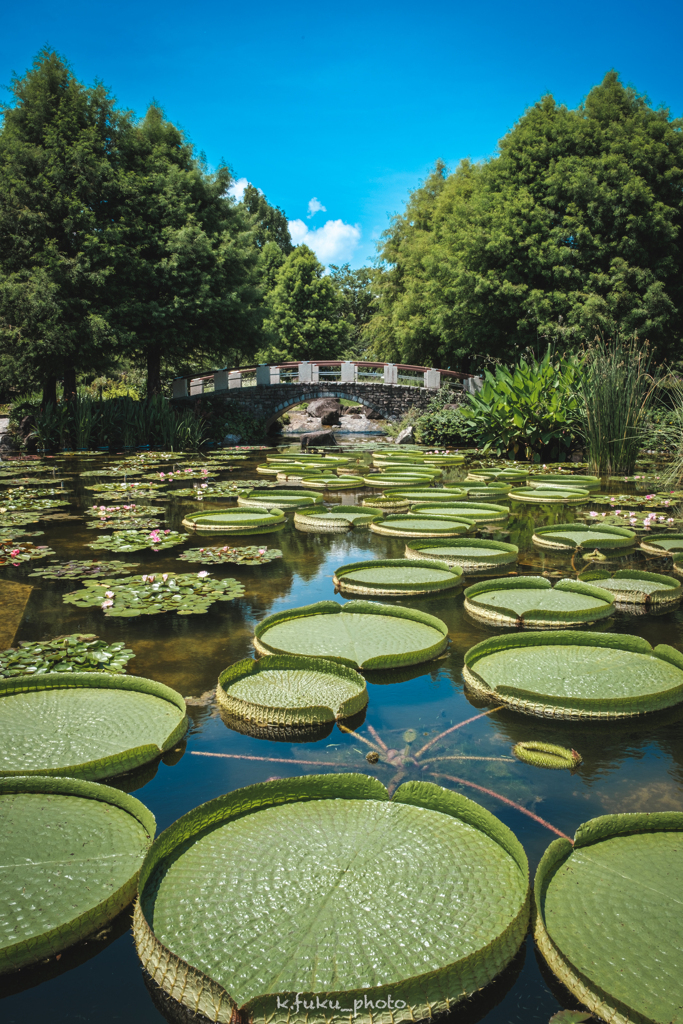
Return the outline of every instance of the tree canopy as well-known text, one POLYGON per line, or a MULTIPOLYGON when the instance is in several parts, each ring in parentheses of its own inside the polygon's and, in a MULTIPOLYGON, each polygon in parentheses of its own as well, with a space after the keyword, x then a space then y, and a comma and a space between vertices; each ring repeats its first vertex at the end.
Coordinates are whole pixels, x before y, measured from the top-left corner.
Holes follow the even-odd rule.
POLYGON ((451 175, 440 161, 384 235, 380 254, 382 270, 378 277, 379 307, 367 331, 379 358, 475 369, 487 356, 510 361, 529 346, 538 351, 559 334, 565 343, 576 345, 599 330, 648 337, 659 357, 677 358, 683 327, 683 124, 664 109, 657 109, 611 71, 576 110, 568 110, 548 95, 529 109, 500 144, 498 157, 480 165, 464 160, 451 175))

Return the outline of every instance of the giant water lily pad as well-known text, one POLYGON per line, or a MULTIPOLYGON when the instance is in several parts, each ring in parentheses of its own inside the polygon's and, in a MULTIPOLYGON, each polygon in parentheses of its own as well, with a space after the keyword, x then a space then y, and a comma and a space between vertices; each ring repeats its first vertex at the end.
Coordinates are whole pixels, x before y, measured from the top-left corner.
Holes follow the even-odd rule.
POLYGON ((677 554, 683 552, 683 533, 666 533, 642 540, 640 544, 641 549, 646 552, 663 556, 677 554))
POLYGON ((138 872, 156 829, 152 813, 134 797, 108 786, 76 779, 37 776, 0 779, 0 906, 0 973, 13 971, 53 955, 102 928, 130 903, 136 892, 138 872))
POLYGON ((440 517, 424 515, 408 515, 389 515, 379 522, 370 523, 370 531, 387 536, 422 537, 451 537, 468 532, 472 524, 464 519, 454 517, 440 517))
POLYGON ((133 617, 171 612, 181 615, 204 614, 214 602, 231 600, 244 594, 244 586, 231 578, 218 580, 211 578, 208 572, 202 571, 196 574, 178 574, 174 573, 146 574, 124 579, 112 579, 101 581, 86 581, 83 589, 63 595, 63 602, 81 607, 100 607, 109 617, 133 617))
POLYGON ((629 569, 612 572, 598 569, 582 574, 582 580, 594 583, 601 588, 612 593, 616 602, 622 604, 635 604, 659 607, 675 603, 681 598, 683 591, 680 583, 665 575, 629 569))
POLYGON ((607 617, 613 613, 614 597, 607 591, 581 581, 561 579, 553 587, 549 580, 543 577, 526 576, 522 577, 483 581, 468 588, 465 592, 465 607, 469 614, 478 621, 497 626, 524 626, 537 629, 553 629, 593 623, 607 617))
POLYGON ((452 516, 469 520, 474 523, 503 522, 510 516, 507 508, 489 503, 467 502, 463 501, 452 505, 447 505, 441 501, 437 504, 421 503, 412 505, 411 515, 446 516, 452 516))
POLYGON ((545 633, 527 633, 495 637, 475 645, 465 655, 464 679, 476 697, 505 704, 522 713, 543 717, 569 718, 602 720, 633 716, 666 708, 683 701, 683 655, 668 645, 658 645, 654 650, 646 640, 635 636, 588 632, 552 631, 545 633))
POLYGON ((568 487, 572 488, 576 487, 591 491, 599 490, 601 485, 600 477, 568 473, 564 474, 554 474, 542 473, 529 476, 527 480, 527 486, 534 488, 552 486, 568 487))
POLYGON ((125 672, 125 665, 135 654, 121 642, 109 644, 97 638, 96 634, 70 634, 43 641, 21 641, 17 647, 0 651, 0 677, 9 677, 55 673, 91 672, 97 670, 105 670, 110 673, 125 672))
POLYGON ((276 1012, 293 1024, 340 1024, 353 1016, 361 1023, 417 1020, 446 1011, 494 978, 522 943, 528 918, 526 858, 519 842, 499 820, 473 801, 429 783, 414 782, 401 785, 391 800, 380 781, 360 775, 335 774, 262 783, 218 797, 182 818, 163 833, 151 849, 140 875, 140 897, 134 920, 135 943, 144 968, 169 996, 212 1021, 261 1020, 276 1012))
POLYGON ((264 490, 255 488, 249 494, 238 496, 238 505, 249 508, 256 508, 269 510, 274 509, 292 509, 309 506, 320 501, 320 495, 314 490, 297 490, 280 488, 264 490))
POLYGON ((529 475, 529 471, 525 469, 506 468, 504 469, 484 469, 472 468, 469 472, 465 482, 476 481, 483 481, 487 482, 494 481, 525 482, 529 475))
POLYGON ((373 560, 347 564, 335 570, 333 582, 340 590, 350 593, 383 596, 394 596, 431 593, 455 588, 461 584, 462 568, 448 568, 442 562, 426 559, 412 560, 404 559, 373 560))
POLYGON ((346 532, 353 528, 364 527, 382 518, 381 511, 362 507, 340 505, 327 509, 323 506, 315 506, 310 509, 303 509, 296 512, 294 518, 295 527, 302 532, 325 533, 339 533, 346 532))
POLYGON ((259 654, 289 654, 329 658, 360 669, 389 668, 417 664, 435 657, 448 645, 448 629, 440 619, 416 610, 364 601, 351 601, 344 605, 331 601, 323 601, 316 604, 287 610, 268 617, 256 627, 254 645, 259 654))
POLYGON ((562 487, 558 485, 539 486, 527 487, 510 491, 508 496, 512 501, 536 504, 552 504, 573 506, 587 503, 592 498, 588 490, 577 488, 562 487))
POLYGON ((405 557, 411 559, 436 559, 444 562, 448 565, 461 567, 464 572, 468 573, 484 571, 517 561, 519 549, 516 545, 473 538, 458 538, 446 541, 412 541, 405 547, 405 557))
POLYGON ((301 482, 303 487, 318 490, 337 491, 363 488, 364 484, 363 478, 355 475, 347 475, 342 477, 336 476, 322 476, 313 478, 304 475, 301 482))
POLYGON ((57 775, 96 780, 122 774, 154 759, 179 741, 187 729, 184 699, 174 691, 160 683, 140 677, 99 672, 50 673, 16 676, 0 681, 0 775, 57 775))
POLYGON ((470 483, 458 488, 449 488, 449 493, 453 494, 455 500, 476 500, 481 499, 485 501, 494 501, 507 499, 512 486, 510 483, 480 484, 470 483))
POLYGON ((587 549, 608 550, 632 547, 635 543, 636 537, 632 530, 623 528, 575 523, 537 527, 532 537, 533 543, 539 547, 568 551, 577 549, 587 549))
POLYGON ((242 546, 236 547, 215 545, 201 548, 187 548, 177 557, 181 560, 211 564, 243 564, 248 565, 265 564, 282 557, 282 550, 275 548, 269 548, 265 546, 242 546))
POLYGON ((421 483, 427 483, 431 478, 423 475, 417 476, 408 474, 391 476, 383 473, 363 478, 364 484, 376 489, 391 493, 395 490, 402 490, 411 484, 418 485, 421 483))
POLYGON ((402 512, 408 512, 410 508, 410 502, 402 497, 388 498, 382 495, 362 499, 362 506, 366 508, 376 509, 382 512, 391 512, 395 513, 402 512))
POLYGON ((350 717, 363 710, 368 702, 366 682, 359 673, 347 666, 319 658, 284 656, 267 656, 257 661, 246 659, 231 666, 220 674, 216 693, 218 704, 229 715, 249 722, 263 730, 303 727, 350 717))
POLYGON ((408 501, 410 504, 443 502, 447 504, 451 504, 460 496, 457 490, 448 490, 444 488, 417 488, 406 487, 402 488, 392 489, 388 498, 393 501, 408 501))
POLYGON ((285 523, 285 513, 278 508, 270 509, 255 507, 253 508, 234 508, 189 514, 183 519, 182 524, 188 529, 199 532, 217 532, 238 535, 251 535, 274 531, 280 529, 285 523))
POLYGON ((534 929, 537 945, 552 971, 582 1004, 600 1019, 620 1024, 628 1022, 663 1024, 680 1021, 683 1004, 683 973, 680 969, 683 929, 680 895, 683 891, 683 812, 606 814, 578 827, 573 844, 566 839, 555 840, 546 851, 536 873, 534 892, 536 911, 534 929))

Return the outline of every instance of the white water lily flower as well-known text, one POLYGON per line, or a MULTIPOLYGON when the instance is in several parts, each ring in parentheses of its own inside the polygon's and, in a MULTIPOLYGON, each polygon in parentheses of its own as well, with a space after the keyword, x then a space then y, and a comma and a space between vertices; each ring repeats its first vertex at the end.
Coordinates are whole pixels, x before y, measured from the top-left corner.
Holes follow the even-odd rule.
POLYGON ((198 578, 204 578, 208 576, 210 574, 206 571, 201 571, 197 573, 198 578))

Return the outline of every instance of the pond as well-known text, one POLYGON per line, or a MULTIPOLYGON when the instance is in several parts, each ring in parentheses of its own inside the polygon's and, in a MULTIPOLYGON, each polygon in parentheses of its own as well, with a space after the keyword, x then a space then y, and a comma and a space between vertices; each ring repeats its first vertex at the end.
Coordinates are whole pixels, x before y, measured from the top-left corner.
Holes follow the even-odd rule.
MULTIPOLYGON (((96 557, 137 563, 143 573, 194 572, 206 568, 218 579, 233 578, 244 586, 244 595, 215 605, 204 615, 111 618, 98 607, 83 608, 62 602, 62 596, 80 584, 28 576, 42 560, 0 570, 4 646, 74 633, 93 633, 108 643, 123 642, 135 652, 127 671, 165 683, 186 698, 192 727, 185 741, 151 766, 108 783, 135 794, 155 815, 158 833, 192 808, 225 792, 276 777, 353 771, 375 776, 387 785, 425 776, 424 768, 367 762, 368 741, 378 734, 388 749, 401 750, 407 729, 418 733, 413 747, 440 737, 429 749, 429 778, 481 803, 513 830, 527 852, 532 873, 555 834, 540 819, 569 836, 590 817, 612 812, 683 810, 683 750, 680 708, 607 724, 543 720, 504 710, 486 715, 465 696, 462 675, 465 652, 480 640, 505 631, 475 620, 465 611, 462 588, 430 596, 384 598, 385 602, 423 610, 442 619, 448 627, 449 647, 436 660, 369 679, 369 705, 356 736, 334 727, 314 742, 295 743, 254 738, 228 728, 218 712, 214 694, 217 678, 229 664, 252 655, 255 625, 275 612, 324 600, 347 600, 333 588, 334 570, 348 562, 404 557, 405 538, 379 535, 361 526, 341 535, 299 532, 288 510, 285 527, 277 532, 231 540, 230 544, 279 548, 284 556, 265 564, 200 565, 176 559, 182 548, 128 553, 92 550, 87 546, 105 531, 88 529, 83 514, 94 498, 84 485, 108 479, 106 466, 122 458, 49 460, 56 487, 66 487, 70 504, 45 513, 55 516, 25 528, 45 531, 36 543, 48 544, 62 560, 96 557), (535 739, 579 750, 583 762, 572 771, 547 771, 511 757, 513 744, 535 739), (102 467, 102 478, 79 475, 102 467)), ((0 977, 3 1024, 87 1022, 157 1024, 169 1019, 146 988, 130 930, 130 907, 102 932, 42 964, 0 977)), ((578 1005, 548 971, 529 938, 501 976, 452 1015, 459 1021, 493 1024, 543 1024, 559 1009, 578 1005)), ((496 575, 558 573, 573 576, 586 565, 579 556, 533 546, 530 538, 536 526, 582 521, 585 509, 605 510, 593 504, 578 508, 513 503, 509 522, 492 524, 472 535, 519 545, 519 566, 503 565, 496 575)), ((683 649, 683 612, 677 607, 657 614, 616 614, 590 628, 599 632, 632 634, 683 649)), ((175 479, 161 495, 165 529, 184 531, 182 521, 188 512, 234 506, 172 497, 184 483, 175 479)), ((609 555, 608 567, 670 572, 672 560, 636 550, 609 555)), ((263 451, 220 471, 219 480, 254 480, 263 451)), ((367 490, 323 496, 329 503, 360 504, 367 490)), ((467 470, 459 468, 443 475, 449 485, 463 479, 467 470)), ((603 485, 602 493, 632 491, 633 484, 603 485)), ((185 547, 219 542, 188 537, 185 547)))

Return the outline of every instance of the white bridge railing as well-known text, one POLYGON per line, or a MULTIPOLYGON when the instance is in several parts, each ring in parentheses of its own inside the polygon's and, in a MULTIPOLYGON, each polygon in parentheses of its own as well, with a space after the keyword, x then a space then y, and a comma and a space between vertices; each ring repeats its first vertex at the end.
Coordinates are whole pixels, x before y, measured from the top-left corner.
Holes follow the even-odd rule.
POLYGON ((256 367, 231 370, 226 368, 195 376, 179 377, 173 381, 173 398, 180 398, 209 393, 223 392, 236 388, 304 383, 378 383, 388 385, 418 386, 435 390, 440 389, 442 376, 459 382, 470 391, 476 376, 453 371, 403 364, 363 361, 314 360, 279 364, 273 367, 263 363, 256 367))

